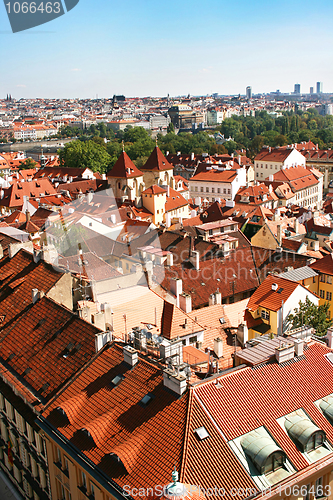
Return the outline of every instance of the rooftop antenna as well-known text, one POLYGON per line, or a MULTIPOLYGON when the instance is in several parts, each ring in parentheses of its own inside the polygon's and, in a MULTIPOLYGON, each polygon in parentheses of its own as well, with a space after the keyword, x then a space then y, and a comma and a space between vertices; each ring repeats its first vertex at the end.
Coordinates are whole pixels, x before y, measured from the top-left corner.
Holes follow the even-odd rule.
POLYGON ((125 152, 124 145, 124 140, 122 140, 122 148, 123 152, 125 152))

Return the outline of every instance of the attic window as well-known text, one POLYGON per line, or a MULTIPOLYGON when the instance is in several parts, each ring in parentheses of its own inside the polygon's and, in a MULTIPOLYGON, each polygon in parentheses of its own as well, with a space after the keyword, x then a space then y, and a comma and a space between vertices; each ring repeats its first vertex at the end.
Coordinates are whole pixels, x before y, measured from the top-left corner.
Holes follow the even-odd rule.
POLYGON ((149 393, 143 397, 139 402, 140 406, 146 407, 154 398, 155 396, 153 394, 149 393))
POLYGON ((38 328, 43 325, 46 321, 46 319, 44 318, 40 320, 39 320, 37 324, 36 323, 36 328, 38 328))
POLYGON ((118 375, 112 379, 111 384, 115 387, 119 385, 124 379, 125 377, 122 375, 118 375))
POLYGON ((91 434, 86 428, 82 428, 81 431, 83 434, 93 441, 94 441, 94 440, 91 434))
POLYGON ((277 293, 281 294, 284 289, 281 287, 277 290, 277 293))
POLYGON ((208 432, 204 426, 202 426, 194 431, 200 441, 201 441, 211 436, 209 434, 208 432))
POLYGON ((46 391, 49 387, 51 385, 48 383, 46 383, 41 387, 40 392, 42 393, 46 391))
POLYGON ((219 320, 221 324, 225 324, 226 322, 224 317, 220 318, 219 319, 219 320))
POLYGON ((74 345, 73 343, 69 343, 66 347, 63 352, 63 353, 62 357, 66 359, 69 355, 73 351, 74 345))
POLYGON ((114 453, 110 453, 109 455, 111 459, 118 463, 122 464, 122 462, 120 458, 114 453))
POLYGON ((32 370, 33 369, 29 367, 27 368, 26 368, 22 375, 25 376, 31 372, 32 370))
POLYGON ((8 362, 12 360, 15 356, 15 353, 11 353, 6 361, 8 362))
POLYGON ((59 407, 56 408, 57 411, 64 417, 68 420, 67 414, 66 413, 64 409, 59 406, 59 407))

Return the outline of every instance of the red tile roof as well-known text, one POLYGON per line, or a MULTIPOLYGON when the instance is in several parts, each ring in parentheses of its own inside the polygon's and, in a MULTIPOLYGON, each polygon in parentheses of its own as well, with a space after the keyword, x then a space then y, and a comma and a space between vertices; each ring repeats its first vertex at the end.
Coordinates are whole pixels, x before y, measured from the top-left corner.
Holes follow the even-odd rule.
POLYGON ((333 367, 331 362, 324 356, 332 351, 322 344, 313 342, 304 352, 304 357, 296 358, 294 362, 283 365, 276 363, 269 363, 259 368, 253 369, 249 367, 225 375, 219 378, 220 386, 216 386, 216 380, 211 381, 197 385, 193 390, 194 395, 205 410, 207 417, 215 421, 215 426, 223 431, 224 439, 228 441, 245 434, 261 426, 265 427, 288 457, 298 471, 308 467, 309 463, 288 435, 278 423, 277 419, 301 408, 305 411, 317 426, 325 431, 328 439, 332 443, 333 435, 333 427, 316 406, 315 401, 333 393, 333 367))
POLYGON ((26 196, 33 199, 45 197, 47 195, 56 195, 57 193, 51 182, 46 178, 39 178, 41 179, 36 179, 29 182, 24 182, 14 181, 10 187, 3 189, 4 197, 0 201, 0 205, 10 208, 20 208, 23 206, 24 196, 26 196))
POLYGON ((17 375, 24 378, 25 382, 44 398, 52 396, 59 388, 65 382, 95 354, 95 336, 100 330, 81 319, 71 311, 48 298, 44 297, 33 305, 21 313, 14 323, 2 329, 0 335, 1 357, 17 375), (65 349, 71 345, 69 354, 65 349))
MULTIPOLYGON (((170 268, 166 267, 163 269, 164 277, 158 281, 164 289, 170 290, 170 280, 175 277, 183 280, 183 291, 191 295, 193 308, 205 307, 209 302, 209 296, 219 290, 223 297, 230 297, 234 294, 248 292, 252 291, 258 287, 259 283, 252 254, 250 248, 242 248, 232 252, 230 256, 225 258, 221 261, 221 258, 212 258, 209 260, 201 261, 199 271, 192 268, 179 265, 175 265, 170 268), (237 278, 232 278, 234 274, 237 278)), ((158 272, 159 272, 157 265, 154 269, 155 276, 159 278, 158 272)))
MULTIPOLYGON (((192 390, 190 396, 190 410, 188 418, 187 439, 184 449, 184 455, 182 467, 181 480, 190 484, 199 485, 205 491, 210 491, 209 498, 216 500, 223 498, 227 500, 244 500, 244 496, 237 494, 238 491, 243 492, 257 489, 256 485, 240 463, 226 442, 224 435, 224 423, 217 426, 214 419, 207 415, 207 410, 201 401, 203 397, 198 398, 197 394, 201 394, 204 389, 199 384, 198 389, 192 390), (199 441, 195 431, 203 426, 204 426, 210 437, 199 441), (222 490, 220 495, 215 495, 215 487, 222 490)), ((239 384, 234 393, 234 395, 241 391, 239 384)), ((212 406, 217 398, 211 400, 212 406)), ((231 417, 226 417, 227 422, 231 417)), ((238 409, 238 404, 234 406, 238 409)), ((211 410, 214 415, 216 414, 211 410)))
POLYGON ((152 185, 152 186, 146 189, 141 193, 143 194, 166 194, 167 190, 158 185, 152 185))
POLYGON ((205 330, 200 324, 174 305, 174 304, 164 301, 164 305, 163 310, 161 324, 161 332, 164 337, 168 339, 172 339, 184 336, 190 333, 195 333, 205 330))
POLYGON ((145 170, 156 171, 173 170, 173 166, 169 163, 157 145, 155 147, 144 166, 142 168, 143 172, 145 170))
POLYGON ((259 306, 274 311, 278 311, 286 301, 296 289, 300 285, 296 282, 287 279, 269 275, 261 285, 257 289, 250 298, 248 305, 248 310, 255 311, 259 306), (273 283, 277 285, 277 289, 273 291, 272 287, 273 283))
POLYGON ((122 345, 114 344, 103 349, 81 372, 44 412, 44 416, 74 445, 84 452, 93 463, 121 486, 144 487, 169 483, 170 471, 175 467, 180 470, 183 451, 188 403, 188 393, 180 397, 164 389, 161 368, 141 358, 134 368, 123 363, 122 345), (148 392, 154 396, 151 402, 145 407, 139 403, 148 392), (121 374, 125 377, 117 387, 112 388, 111 382, 114 377, 121 374), (88 429, 93 437, 93 442, 79 431, 84 428, 88 429), (56 409, 63 408, 70 419, 70 424, 56 409), (115 453, 122 462, 118 464, 109 454, 115 453))
POLYGON ((264 161, 283 162, 286 160, 292 151, 292 149, 280 148, 263 148, 257 155, 254 159, 254 161, 264 161))
POLYGON ((143 172, 138 169, 129 157, 125 151, 123 151, 112 168, 107 174, 107 177, 124 178, 133 178, 143 176, 143 172))
POLYGON ((179 208, 184 206, 188 206, 188 200, 183 197, 181 193, 171 188, 169 188, 169 195, 166 200, 165 207, 165 212, 168 212, 179 208))
POLYGON ((4 325, 12 321, 18 319, 24 310, 32 304, 32 289, 36 288, 46 294, 51 290, 58 281, 62 278, 64 274, 57 271, 49 264, 47 264, 42 260, 35 264, 32 255, 21 249, 12 259, 7 258, 0 261, 0 316, 5 316, 4 325))
POLYGON ((309 265, 312 269, 321 273, 331 275, 333 276, 333 254, 330 254, 309 265))
POLYGON ((228 170, 220 171, 216 169, 209 170, 203 171, 196 174, 190 178, 189 182, 194 181, 220 182, 231 183, 237 176, 237 172, 234 170, 228 170))

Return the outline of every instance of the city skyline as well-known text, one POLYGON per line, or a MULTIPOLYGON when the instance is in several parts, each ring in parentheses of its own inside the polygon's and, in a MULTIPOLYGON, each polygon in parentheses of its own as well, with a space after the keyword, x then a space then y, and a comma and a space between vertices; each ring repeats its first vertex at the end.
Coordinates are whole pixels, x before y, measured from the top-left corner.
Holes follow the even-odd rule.
POLYGON ((245 87, 251 85, 254 94, 272 92, 278 89, 282 92, 292 92, 296 81, 302 84, 300 88, 307 91, 319 81, 324 82, 324 92, 333 92, 332 50, 333 34, 322 23, 322 17, 333 13, 333 5, 327 0, 319 0, 314 13, 310 1, 281 2, 278 9, 259 0, 249 6, 242 0, 232 4, 210 0, 205 6, 204 17, 200 3, 177 2, 173 0, 166 5, 157 5, 150 0, 142 4, 129 0, 126 7, 103 0, 96 1, 93 5, 86 0, 81 0, 75 9, 46 25, 20 33, 12 34, 7 16, 1 15, 0 36, 4 47, 8 46, 15 57, 6 60, 6 77, 0 82, 0 95, 11 93, 13 97, 36 97, 65 98, 104 97, 120 94, 131 96, 195 95, 224 94, 245 94, 245 87))

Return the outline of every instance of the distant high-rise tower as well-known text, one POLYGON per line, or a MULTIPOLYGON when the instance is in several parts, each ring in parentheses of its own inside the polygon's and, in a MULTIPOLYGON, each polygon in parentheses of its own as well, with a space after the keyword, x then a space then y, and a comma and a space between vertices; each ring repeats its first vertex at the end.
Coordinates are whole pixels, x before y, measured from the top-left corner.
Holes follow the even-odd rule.
POLYGON ((300 84, 295 84, 294 87, 294 93, 296 94, 300 94, 300 84))
POLYGON ((246 95, 247 99, 251 99, 252 97, 252 88, 251 86, 247 86, 246 89, 246 95))
POLYGON ((314 92, 314 87, 310 87, 310 94, 313 94, 314 92))
POLYGON ((321 82, 317 82, 316 85, 316 93, 319 94, 323 92, 323 83, 321 82))

